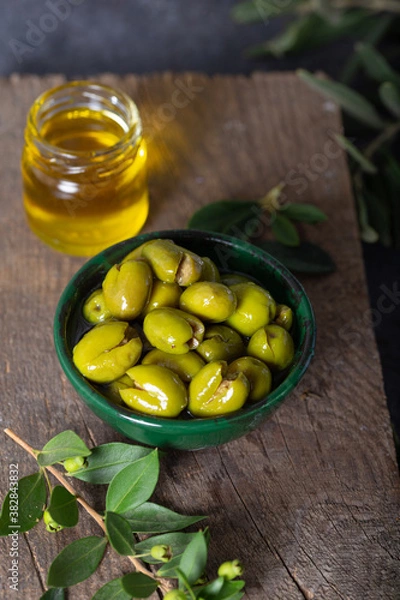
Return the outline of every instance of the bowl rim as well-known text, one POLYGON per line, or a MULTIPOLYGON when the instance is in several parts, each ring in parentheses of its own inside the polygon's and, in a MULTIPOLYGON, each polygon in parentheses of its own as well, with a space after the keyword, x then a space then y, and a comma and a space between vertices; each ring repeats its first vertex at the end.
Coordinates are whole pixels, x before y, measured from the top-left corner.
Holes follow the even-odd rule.
POLYGON ((245 241, 223 234, 193 229, 175 229, 155 231, 138 235, 108 247, 88 260, 71 278, 64 289, 57 304, 54 319, 53 335, 56 352, 61 366, 68 379, 75 389, 97 414, 107 412, 109 418, 117 418, 136 426, 144 425, 154 430, 168 427, 170 433, 190 435, 191 431, 197 435, 211 430, 217 432, 253 418, 257 421, 263 418, 264 413, 269 414, 278 407, 281 402, 297 385, 306 371, 315 353, 316 331, 316 323, 314 311, 305 289, 293 274, 280 262, 264 250, 245 241), (116 263, 107 259, 121 249, 121 256, 125 256, 122 251, 127 246, 126 254, 150 239, 161 238, 174 239, 175 235, 190 241, 194 237, 204 241, 224 244, 261 258, 280 273, 285 283, 298 299, 304 316, 305 332, 303 343, 296 351, 294 363, 281 383, 264 399, 234 413, 212 417, 183 419, 160 417, 136 413, 120 405, 115 404, 94 387, 76 368, 72 362, 65 334, 65 325, 70 313, 71 299, 88 269, 107 263, 111 266, 116 263))

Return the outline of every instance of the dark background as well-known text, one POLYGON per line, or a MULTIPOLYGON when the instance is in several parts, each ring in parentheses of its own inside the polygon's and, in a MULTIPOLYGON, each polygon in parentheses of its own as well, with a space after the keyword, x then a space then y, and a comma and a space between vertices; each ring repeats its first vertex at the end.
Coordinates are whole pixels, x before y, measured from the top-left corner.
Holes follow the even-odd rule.
MULTIPOLYGON (((145 73, 169 70, 178 72, 187 70, 213 73, 237 73, 248 74, 255 70, 289 70, 301 67, 313 70, 322 69, 332 76, 337 77, 352 47, 351 40, 298 56, 278 60, 271 58, 259 62, 245 58, 244 48, 274 36, 286 21, 281 19, 254 25, 236 25, 229 16, 235 0, 86 0, 0 0, 0 75, 7 76, 13 73, 63 73, 71 78, 91 76, 101 72, 126 73, 145 73)), ((396 432, 400 437, 400 296, 391 314, 384 314, 375 331, 381 357, 389 408, 396 432)), ((364 254, 371 304, 371 308, 376 308, 383 284, 391 290, 400 289, 400 252, 383 248, 380 244, 364 245, 364 254)), ((386 44, 390 57, 399 57, 399 48, 393 43, 393 38, 386 44)))

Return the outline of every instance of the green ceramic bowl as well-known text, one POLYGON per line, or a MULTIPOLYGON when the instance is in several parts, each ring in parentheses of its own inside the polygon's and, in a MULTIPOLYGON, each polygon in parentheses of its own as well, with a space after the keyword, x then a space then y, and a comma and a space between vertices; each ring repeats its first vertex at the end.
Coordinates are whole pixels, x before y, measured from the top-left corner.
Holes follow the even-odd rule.
POLYGON ((245 242, 223 235, 191 230, 171 230, 141 235, 112 246, 91 259, 79 270, 66 287, 57 306, 54 329, 55 345, 59 360, 66 375, 85 403, 100 418, 125 436, 140 443, 161 448, 175 448, 185 450, 193 450, 222 444, 240 437, 255 429, 279 406, 297 385, 304 374, 314 354, 315 336, 315 319, 311 304, 302 286, 287 269, 267 253, 245 242), (87 327, 82 318, 82 306, 89 294, 100 286, 105 274, 112 265, 119 262, 125 255, 144 242, 155 238, 168 238, 202 256, 209 256, 222 271, 233 271, 249 275, 270 291, 277 302, 289 305, 294 311, 295 321, 293 335, 296 349, 294 361, 283 379, 265 399, 230 415, 213 418, 172 419, 141 415, 121 406, 114 404, 78 372, 72 361, 72 349, 87 327))

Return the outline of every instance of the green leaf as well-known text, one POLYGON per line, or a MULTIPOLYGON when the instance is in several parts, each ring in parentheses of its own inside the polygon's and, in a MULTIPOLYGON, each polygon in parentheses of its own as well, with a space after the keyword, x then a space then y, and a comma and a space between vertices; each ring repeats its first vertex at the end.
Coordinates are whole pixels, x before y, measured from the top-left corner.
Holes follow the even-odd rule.
MULTIPOLYGON (((394 16, 390 14, 384 14, 375 17, 374 22, 364 38, 364 41, 370 45, 375 45, 383 38, 394 19, 394 16)), ((340 77, 341 82, 347 84, 352 80, 360 65, 360 58, 357 54, 353 53, 345 64, 340 77)))
POLYGON ((62 550, 51 563, 47 579, 47 585, 54 587, 68 587, 83 581, 93 574, 97 568, 103 556, 107 543, 106 537, 90 536, 74 541, 62 550))
POLYGON ((286 26, 282 33, 267 41, 252 47, 246 53, 249 57, 272 55, 278 58, 288 55, 320 47, 346 36, 355 34, 358 36, 370 30, 374 23, 370 14, 362 10, 355 10, 350 12, 343 13, 340 17, 334 20, 329 20, 314 12, 298 18, 286 26))
POLYGON ((234 6, 231 11, 231 15, 234 21, 238 23, 247 24, 254 23, 271 19, 293 11, 297 5, 301 4, 304 0, 287 0, 283 3, 279 3, 275 0, 256 0, 250 1, 242 2, 234 6))
POLYGON ((300 78, 311 87, 326 96, 332 99, 344 109, 347 113, 351 115, 356 119, 373 128, 380 129, 384 128, 385 124, 377 112, 372 104, 357 92, 346 86, 340 83, 333 81, 318 78, 307 71, 301 69, 296 72, 300 78))
POLYGON ((364 186, 363 193, 368 213, 369 221, 374 229, 377 233, 382 244, 386 247, 390 247, 392 243, 391 224, 391 214, 389 201, 386 195, 386 189, 382 184, 381 188, 381 192, 370 189, 368 186, 364 186))
POLYGON ((365 71, 370 77, 381 83, 390 82, 399 88, 400 84, 400 77, 383 56, 383 55, 370 45, 363 43, 356 44, 356 51, 360 58, 365 71))
POLYGON ((385 82, 380 86, 379 90, 379 94, 382 102, 389 111, 398 119, 400 119, 400 94, 398 90, 393 84, 389 82, 385 82))
MULTIPOLYGON (((173 558, 183 553, 186 548, 196 535, 196 533, 188 533, 176 532, 174 533, 162 534, 148 538, 136 544, 135 547, 136 553, 141 554, 149 553, 152 547, 156 545, 166 545, 171 547, 173 558)), ((157 564, 161 562, 151 556, 147 556, 142 559, 149 564, 157 564)))
POLYGON ((300 238, 296 228, 290 220, 285 216, 279 212, 277 212, 271 226, 272 231, 276 239, 283 244, 289 246, 298 246, 300 243, 300 238))
POLYGON ((207 517, 201 516, 187 516, 179 514, 163 506, 149 502, 143 504, 132 511, 127 512, 123 515, 129 522, 132 531, 136 533, 161 533, 175 531, 183 529, 207 517))
POLYGON ((377 173, 377 168, 351 141, 344 136, 339 134, 335 134, 335 138, 339 145, 354 159, 364 172, 371 174, 377 173))
POLYGON ((363 242, 370 243, 374 243, 378 241, 379 237, 378 233, 372 228, 369 222, 368 213, 366 204, 364 196, 360 189, 355 188, 355 195, 357 204, 358 212, 358 216, 360 231, 360 235, 363 242))
POLYGON ((67 459, 79 456, 85 457, 90 455, 91 451, 87 447, 83 440, 74 432, 70 430, 66 430, 57 435, 50 440, 49 441, 38 454, 37 459, 40 466, 48 466, 67 459))
POLYGON ((288 203, 290 204, 283 205, 281 209, 281 213, 286 217, 291 220, 313 224, 326 221, 327 217, 325 213, 320 209, 314 205, 303 203, 288 203))
POLYGON ((125 591, 122 585, 122 577, 113 580, 107 583, 103 586, 96 592, 92 598, 92 600, 131 600, 133 596, 125 591))
POLYGON ((193 214, 188 223, 188 227, 192 229, 196 229, 233 235, 242 239, 251 237, 262 210, 257 202, 233 200, 223 200, 206 205, 193 214))
POLYGON ((204 572, 207 562, 207 544, 203 533, 199 530, 184 551, 181 558, 179 567, 186 577, 190 584, 194 584, 204 572))
POLYGON ((64 527, 72 527, 76 526, 79 520, 79 512, 76 497, 71 494, 63 485, 57 485, 52 489, 48 511, 55 522, 64 527))
POLYGON ((334 262, 329 254, 316 245, 307 242, 303 242, 297 247, 289 247, 273 241, 263 241, 257 245, 272 255, 281 262, 288 268, 293 271, 301 273, 314 274, 327 274, 335 271, 336 267, 334 262))
MULTIPOLYGON (((244 592, 241 592, 245 584, 245 582, 241 580, 236 581, 225 581, 223 586, 220 591, 216 594, 210 597, 210 600, 241 600, 244 596, 244 592)), ((208 600, 207 595, 203 600, 208 600)))
POLYGON ((181 557, 182 557, 182 553, 172 557, 167 563, 165 563, 161 566, 157 572, 157 576, 165 578, 176 578, 178 577, 177 573, 177 569, 179 569, 181 557))
POLYGON ((131 510, 147 501, 153 492, 157 483, 159 472, 159 463, 157 450, 153 450, 151 453, 139 460, 121 470, 112 480, 109 486, 106 497, 106 510, 121 514, 131 510))
POLYGON ((155 580, 142 573, 134 572, 126 575, 122 578, 123 589, 128 593, 135 598, 147 598, 157 590, 158 584, 155 580))
POLYGON ((42 518, 47 496, 47 490, 43 474, 39 472, 22 478, 18 481, 18 485, 12 485, 4 500, 0 517, 0 536, 7 536, 10 534, 19 534, 27 531, 33 528, 39 521, 42 518))
POLYGON ((221 576, 206 584, 196 588, 196 595, 201 596, 204 600, 208 600, 208 598, 214 598, 223 588, 225 582, 225 578, 221 576))
POLYGON ((63 588, 52 588, 48 590, 41 596, 40 600, 65 600, 66 596, 65 597, 65 592, 63 588))
POLYGON ((85 467, 71 474, 72 476, 84 481, 94 484, 109 484, 114 476, 127 466, 151 453, 152 449, 130 444, 116 442, 102 445, 92 448, 92 453, 87 459, 87 463, 85 467))
POLYGON ((107 511, 105 517, 105 524, 109 540, 112 546, 119 554, 129 556, 135 554, 135 542, 129 522, 122 516, 113 512, 107 511))

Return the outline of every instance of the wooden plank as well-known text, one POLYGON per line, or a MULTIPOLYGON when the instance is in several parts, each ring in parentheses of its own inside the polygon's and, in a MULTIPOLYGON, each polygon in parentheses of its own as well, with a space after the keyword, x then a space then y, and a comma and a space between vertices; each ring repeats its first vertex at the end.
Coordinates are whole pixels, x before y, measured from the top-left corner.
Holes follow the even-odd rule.
MULTIPOLYGON (((284 178, 289 199, 316 203, 328 213, 329 221, 316 228, 304 228, 303 234, 332 252, 339 270, 328 277, 302 279, 315 307, 318 324, 317 356, 299 388, 271 420, 246 437, 219 448, 189 453, 170 452, 163 460, 161 482, 155 498, 181 512, 208 514, 212 536, 211 569, 227 558, 240 557, 246 566, 247 598, 275 600, 398 599, 400 540, 398 524, 400 486, 366 289, 357 227, 345 157, 331 142, 331 131, 341 131, 340 116, 335 106, 307 88, 293 74, 258 74, 249 78, 184 74, 166 74, 140 77, 103 75, 103 81, 122 87, 138 102, 149 138, 151 214, 144 230, 183 227, 195 208, 214 200, 230 197, 257 198, 284 178)), ((51 436, 69 427, 93 444, 122 439, 85 408, 61 372, 52 344, 52 319, 59 294, 83 260, 57 254, 39 242, 27 229, 22 211, 19 163, 26 112, 36 95, 63 79, 59 77, 13 77, 1 83, 0 138, 1 263, 0 267, 1 315, 0 371, 2 395, 1 424, 9 426, 34 445, 41 445, 51 436)), ((70 530, 51 537, 40 528, 20 537, 20 590, 26 598, 39 598, 49 564, 59 550, 78 535, 70 530)), ((88 599, 103 582, 129 570, 129 563, 109 554, 97 575, 70 592, 70 598, 88 599)), ((0 490, 8 489, 8 464, 18 462, 22 476, 31 472, 35 465, 9 439, 1 439, 0 490)), ((7 578, 10 563, 8 539, 2 541, 0 596, 9 597, 7 578)), ((87 499, 101 508, 102 492, 96 489, 85 492, 87 499)), ((81 534, 100 533, 84 516, 81 534)))

